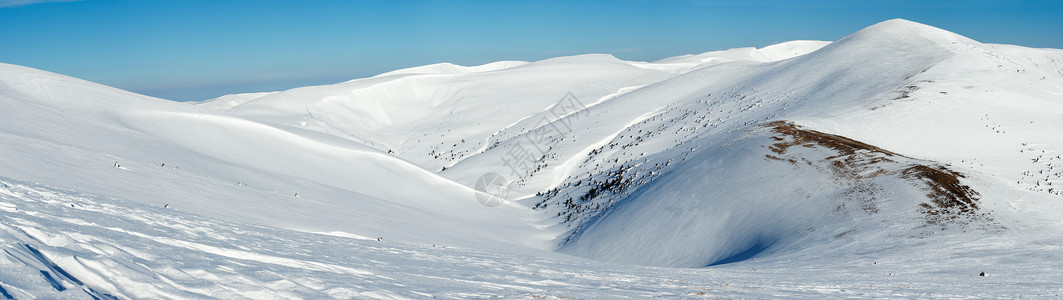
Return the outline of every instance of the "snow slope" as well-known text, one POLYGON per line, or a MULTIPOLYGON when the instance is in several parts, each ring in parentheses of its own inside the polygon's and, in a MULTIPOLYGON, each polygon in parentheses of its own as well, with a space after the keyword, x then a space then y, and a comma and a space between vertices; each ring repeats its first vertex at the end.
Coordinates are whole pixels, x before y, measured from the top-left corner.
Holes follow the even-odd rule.
POLYGON ((733 297, 1058 297, 1063 194, 1060 190, 1063 116, 1063 50, 984 44, 947 31, 904 20, 888 20, 834 42, 800 41, 639 62, 623 61, 609 55, 583 55, 532 62, 501 62, 472 67, 442 64, 406 69, 336 84, 265 93, 230 95, 192 105, 152 98, 30 68, 0 64, 0 158, 0 205, 4 258, 0 260, 0 291, 7 298, 360 298, 575 297, 579 298, 728 296, 733 297), (504 177, 502 206, 484 206, 479 201, 497 190, 477 191, 487 174, 504 177))
MULTIPOLYGON (((783 61, 759 64, 738 62, 700 69, 626 94, 587 110, 590 118, 573 120, 571 138, 553 149, 560 159, 544 161, 542 165, 569 164, 568 157, 585 155, 578 167, 564 166, 536 171, 548 178, 567 178, 561 183, 529 179, 527 185, 549 190, 536 206, 559 217, 572 234, 558 243, 566 253, 625 263, 694 267, 726 262, 736 254, 771 253, 793 248, 816 237, 807 231, 842 233, 850 230, 878 232, 872 227, 846 226, 853 219, 830 220, 844 214, 838 201, 862 197, 893 208, 873 215, 882 222, 896 222, 902 217, 910 236, 923 236, 918 230, 928 225, 920 215, 938 214, 935 201, 947 203, 964 197, 947 195, 945 200, 934 199, 933 191, 953 183, 937 180, 937 186, 920 183, 936 176, 903 176, 913 163, 963 176, 952 176, 959 186, 981 192, 1007 185, 1011 192, 980 193, 971 215, 990 214, 969 227, 985 228, 987 234, 1030 211, 1056 211, 1061 193, 1050 186, 1060 179, 1051 161, 1059 152, 1060 139, 1048 131, 1061 127, 1058 76, 1050 80, 1010 70, 1012 60, 975 41, 942 30, 902 20, 892 20, 864 29, 810 54, 783 61), (832 171, 839 154, 814 153, 798 157, 816 168, 792 168, 756 148, 768 148, 776 137, 765 136, 759 128, 774 121, 787 121, 922 161, 883 169, 892 176, 888 182, 848 183, 864 176, 832 171), (1025 131, 1007 131, 988 123, 992 115, 1000 115, 1025 131), (1036 145, 1039 158, 1020 155, 1028 145, 1036 145), (625 121, 601 124, 603 119, 625 121), (872 187, 850 193, 865 184, 872 187), (827 177, 813 176, 817 170, 827 177)), ((812 245, 828 251, 832 243, 818 242, 812 245)))
MULTIPOLYGON (((982 237, 975 236, 934 243, 912 238, 884 248, 867 248, 855 239, 832 253, 862 257, 855 260, 838 260, 809 253, 796 257, 764 257, 750 262, 695 269, 644 267, 585 260, 550 252, 490 251, 434 245, 416 245, 341 235, 316 234, 209 218, 162 207, 0 178, 0 238, 4 243, 0 259, 0 291, 16 299, 89 299, 96 298, 173 299, 201 298, 252 299, 291 298, 324 299, 467 298, 615 298, 776 297, 799 298, 836 297, 1002 297, 1048 298, 1060 296, 1058 265, 1061 239, 1031 239, 1002 235, 982 237), (976 276, 984 270, 989 277, 976 276)), ((1015 230, 1045 230, 1022 227, 1015 230)))
POLYGON ((371 147, 330 136, 282 129, 182 104, 154 99, 32 69, 4 65, 2 83, 12 91, 4 94, 3 109, 8 115, 2 123, 3 156, 20 158, 0 163, 7 176, 161 206, 260 224, 317 231, 355 231, 367 235, 388 235, 397 240, 453 242, 455 237, 469 241, 488 240, 522 244, 536 229, 513 219, 534 220, 541 218, 518 206, 489 209, 467 199, 476 191, 371 147), (460 227, 494 224, 489 231, 460 227), (463 236, 445 233, 454 231, 469 233, 463 236))
MULTIPOLYGON (((466 68, 461 72, 447 72, 436 70, 439 65, 404 70, 334 85, 300 88, 260 97, 226 110, 236 115, 279 127, 293 127, 330 134, 360 142, 386 152, 390 150, 399 156, 434 171, 453 164, 457 160, 482 151, 506 133, 498 131, 511 127, 519 128, 535 124, 513 123, 519 120, 539 121, 531 116, 541 114, 556 103, 566 91, 579 91, 582 98, 597 99, 634 85, 644 85, 667 78, 671 74, 634 67, 609 55, 587 55, 552 59, 517 66, 513 63, 466 68)), ((209 105, 224 99, 217 99, 202 104, 209 105)))

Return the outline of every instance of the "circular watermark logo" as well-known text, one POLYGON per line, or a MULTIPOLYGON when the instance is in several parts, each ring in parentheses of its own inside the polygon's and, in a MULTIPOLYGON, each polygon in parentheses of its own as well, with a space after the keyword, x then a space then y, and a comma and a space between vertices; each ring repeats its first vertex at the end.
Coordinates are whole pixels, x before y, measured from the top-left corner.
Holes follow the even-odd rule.
POLYGON ((489 207, 493 207, 501 205, 505 200, 509 192, 509 183, 505 177, 499 174, 492 172, 482 175, 473 186, 478 191, 475 195, 477 200, 483 205, 489 207))

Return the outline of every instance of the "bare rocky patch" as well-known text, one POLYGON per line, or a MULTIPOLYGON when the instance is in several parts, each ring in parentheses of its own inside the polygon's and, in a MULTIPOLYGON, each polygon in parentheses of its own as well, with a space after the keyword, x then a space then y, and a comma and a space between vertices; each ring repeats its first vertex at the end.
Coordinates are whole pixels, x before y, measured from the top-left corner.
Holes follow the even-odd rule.
POLYGON ((902 155, 865 143, 845 137, 807 129, 789 122, 777 121, 765 124, 775 135, 771 138, 777 142, 769 146, 772 153, 765 155, 766 159, 794 164, 806 164, 812 166, 825 166, 840 182, 844 182, 848 188, 842 192, 850 199, 839 204, 835 211, 843 211, 848 205, 855 205, 868 213, 877 213, 879 209, 877 194, 883 193, 883 188, 869 179, 887 176, 894 176, 905 179, 926 192, 927 201, 919 204, 919 210, 926 220, 926 226, 938 226, 944 229, 950 224, 965 226, 974 221, 991 221, 987 213, 980 212, 978 203, 980 194, 962 182, 964 175, 934 162, 916 159, 902 155), (829 149, 837 154, 821 159, 812 159, 791 153, 794 147, 829 149))

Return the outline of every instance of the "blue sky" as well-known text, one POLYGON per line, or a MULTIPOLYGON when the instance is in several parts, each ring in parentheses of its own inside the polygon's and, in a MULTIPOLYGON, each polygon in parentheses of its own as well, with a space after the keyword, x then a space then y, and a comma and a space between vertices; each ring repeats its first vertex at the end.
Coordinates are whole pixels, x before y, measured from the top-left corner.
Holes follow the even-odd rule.
POLYGON ((55 1, 39 0, 0 0, 0 62, 28 66, 81 78, 153 96, 182 101, 206 99, 230 93, 279 90, 305 85, 334 83, 408 67, 441 62, 474 65, 503 60, 534 60, 585 53, 608 53, 627 60, 654 60, 670 56, 749 46, 763 46, 796 39, 833 40, 878 22, 893 18, 903 18, 949 30, 983 42, 1018 44, 1033 47, 1063 48, 1063 0, 1017 1, 899 1, 755 0, 733 1, 696 0, 534 1, 429 1, 113 0, 55 1))

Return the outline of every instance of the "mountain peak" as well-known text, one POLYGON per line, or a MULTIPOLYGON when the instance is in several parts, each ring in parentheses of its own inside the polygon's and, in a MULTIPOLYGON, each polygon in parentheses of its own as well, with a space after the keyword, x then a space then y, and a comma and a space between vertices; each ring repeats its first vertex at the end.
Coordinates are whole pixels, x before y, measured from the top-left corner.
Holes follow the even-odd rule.
POLYGON ((838 43, 851 42, 855 40, 874 40, 879 42, 912 44, 910 43, 923 43, 943 45, 954 42, 973 43, 977 42, 952 32, 924 24, 903 19, 891 19, 872 25, 843 38, 838 41, 838 43))
POLYGON ((901 28, 914 28, 927 27, 934 28, 934 27, 920 23, 904 19, 898 18, 883 21, 868 27, 878 27, 901 28))

